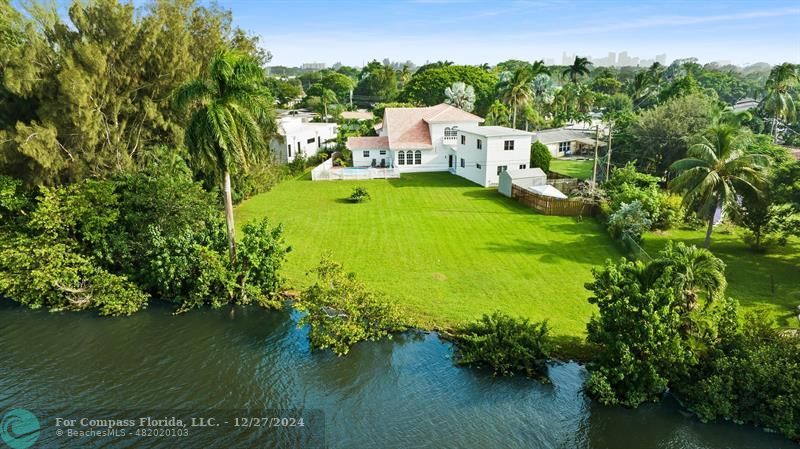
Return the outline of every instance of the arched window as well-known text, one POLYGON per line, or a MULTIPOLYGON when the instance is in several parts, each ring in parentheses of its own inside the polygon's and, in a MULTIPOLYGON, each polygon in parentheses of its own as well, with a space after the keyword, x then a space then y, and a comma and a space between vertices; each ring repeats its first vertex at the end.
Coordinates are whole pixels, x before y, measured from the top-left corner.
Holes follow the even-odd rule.
POLYGON ((455 127, 446 127, 444 130, 444 139, 447 140, 455 140, 457 137, 457 128, 455 127))
MULTIPOLYGON (((420 150, 416 150, 414 154, 414 164, 419 165, 420 165, 422 161, 421 152, 420 150)), ((410 157, 410 151, 409 153, 409 159, 410 157)))
POLYGON ((403 165, 405 164, 405 160, 404 157, 405 153, 403 151, 399 151, 398 154, 398 163, 399 165, 403 165))

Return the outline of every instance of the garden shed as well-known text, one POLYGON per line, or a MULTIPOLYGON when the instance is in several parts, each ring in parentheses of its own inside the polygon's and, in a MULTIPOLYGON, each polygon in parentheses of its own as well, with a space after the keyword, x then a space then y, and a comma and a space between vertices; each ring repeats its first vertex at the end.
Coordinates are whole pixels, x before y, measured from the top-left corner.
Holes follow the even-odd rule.
POLYGON ((498 191, 502 194, 508 197, 512 197, 512 184, 515 184, 525 189, 535 186, 543 186, 547 184, 547 176, 544 171, 539 168, 527 168, 529 169, 509 170, 503 171, 499 177, 498 191))

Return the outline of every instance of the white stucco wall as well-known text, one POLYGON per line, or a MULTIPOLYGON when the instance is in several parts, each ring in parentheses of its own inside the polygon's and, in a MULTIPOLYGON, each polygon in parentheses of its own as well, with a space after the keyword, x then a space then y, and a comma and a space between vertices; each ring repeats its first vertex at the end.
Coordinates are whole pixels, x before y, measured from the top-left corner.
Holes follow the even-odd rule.
POLYGON ((530 157, 531 136, 508 136, 486 137, 468 132, 460 131, 457 149, 457 155, 456 174, 472 181, 485 187, 498 185, 499 181, 496 167, 504 165, 510 170, 519 169, 521 164, 528 168, 530 157), (505 140, 514 140, 514 150, 508 151, 504 150, 504 144, 505 140), (483 143, 483 149, 477 150, 477 139, 481 139, 483 143), (460 135, 465 135, 466 140, 465 144, 461 144, 460 135), (461 168, 461 159, 465 160, 465 167, 461 168))
POLYGON ((270 150, 277 156, 280 161, 287 163, 293 161, 299 150, 301 151, 308 157, 315 155, 321 151, 326 149, 331 145, 326 145, 325 141, 336 137, 337 131, 337 125, 332 123, 299 123, 287 126, 286 135, 279 138, 272 138, 270 144, 270 150), (314 139, 312 143, 307 142, 310 139, 314 139), (291 156, 289 149, 291 146, 291 156))
POLYGON ((376 166, 381 166, 381 160, 385 160, 387 167, 391 166, 393 156, 391 150, 381 149, 371 149, 369 150, 356 150, 352 151, 353 167, 370 167, 374 158, 376 161, 376 166), (368 155, 364 155, 365 151, 368 155), (385 154, 381 154, 382 151, 385 154))

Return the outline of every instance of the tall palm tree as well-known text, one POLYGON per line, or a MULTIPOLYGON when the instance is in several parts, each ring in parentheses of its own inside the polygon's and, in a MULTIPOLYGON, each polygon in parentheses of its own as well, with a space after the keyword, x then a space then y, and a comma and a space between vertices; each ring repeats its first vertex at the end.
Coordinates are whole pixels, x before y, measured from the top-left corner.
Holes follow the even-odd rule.
POLYGON ((800 84, 800 71, 796 65, 789 63, 784 63, 774 67, 771 71, 768 79, 766 83, 767 95, 764 100, 764 109, 773 114, 772 132, 774 140, 777 140, 777 134, 778 130, 777 123, 781 119, 785 121, 793 120, 796 116, 796 110, 790 89, 800 84))
POLYGON ((742 151, 745 142, 738 127, 727 124, 718 124, 708 129, 706 135, 697 143, 691 146, 687 152, 687 157, 672 164, 670 170, 679 175, 669 184, 672 190, 683 194, 684 205, 695 209, 700 216, 708 221, 705 243, 705 249, 710 246, 715 214, 718 207, 725 211, 734 211, 738 206, 737 197, 742 194, 760 195, 766 177, 765 170, 769 162, 766 156, 759 154, 747 154, 742 151))
POLYGON ((504 101, 510 106, 512 115, 512 127, 516 129, 516 121, 518 109, 531 101, 533 97, 532 77, 529 68, 520 67, 507 76, 505 80, 501 82, 500 90, 504 101))
POLYGON ((547 67, 543 60, 539 60, 534 62, 531 66, 530 70, 532 79, 536 77, 541 74, 550 75, 550 71, 547 67))
POLYGON ((563 76, 568 77, 572 83, 576 83, 584 76, 588 75, 590 72, 590 67, 592 64, 587 58, 576 56, 574 61, 571 65, 566 67, 562 72, 563 76))
POLYGON ((222 177, 230 259, 236 259, 234 222, 230 171, 235 167, 246 169, 249 163, 256 162, 268 153, 266 138, 276 130, 270 95, 264 87, 264 73, 255 58, 238 52, 226 51, 217 54, 213 59, 205 76, 189 82, 178 88, 174 94, 176 107, 191 114, 186 130, 186 142, 192 158, 197 165, 211 170, 222 177))

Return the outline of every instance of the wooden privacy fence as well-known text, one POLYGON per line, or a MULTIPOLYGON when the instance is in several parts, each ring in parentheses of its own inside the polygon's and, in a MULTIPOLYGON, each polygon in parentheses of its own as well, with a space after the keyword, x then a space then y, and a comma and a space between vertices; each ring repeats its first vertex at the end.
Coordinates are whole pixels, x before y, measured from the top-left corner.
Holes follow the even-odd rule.
POLYGON ((512 198, 516 199, 521 203, 546 215, 567 216, 592 216, 595 212, 595 205, 585 202, 581 199, 561 199, 538 194, 512 183, 512 198))

